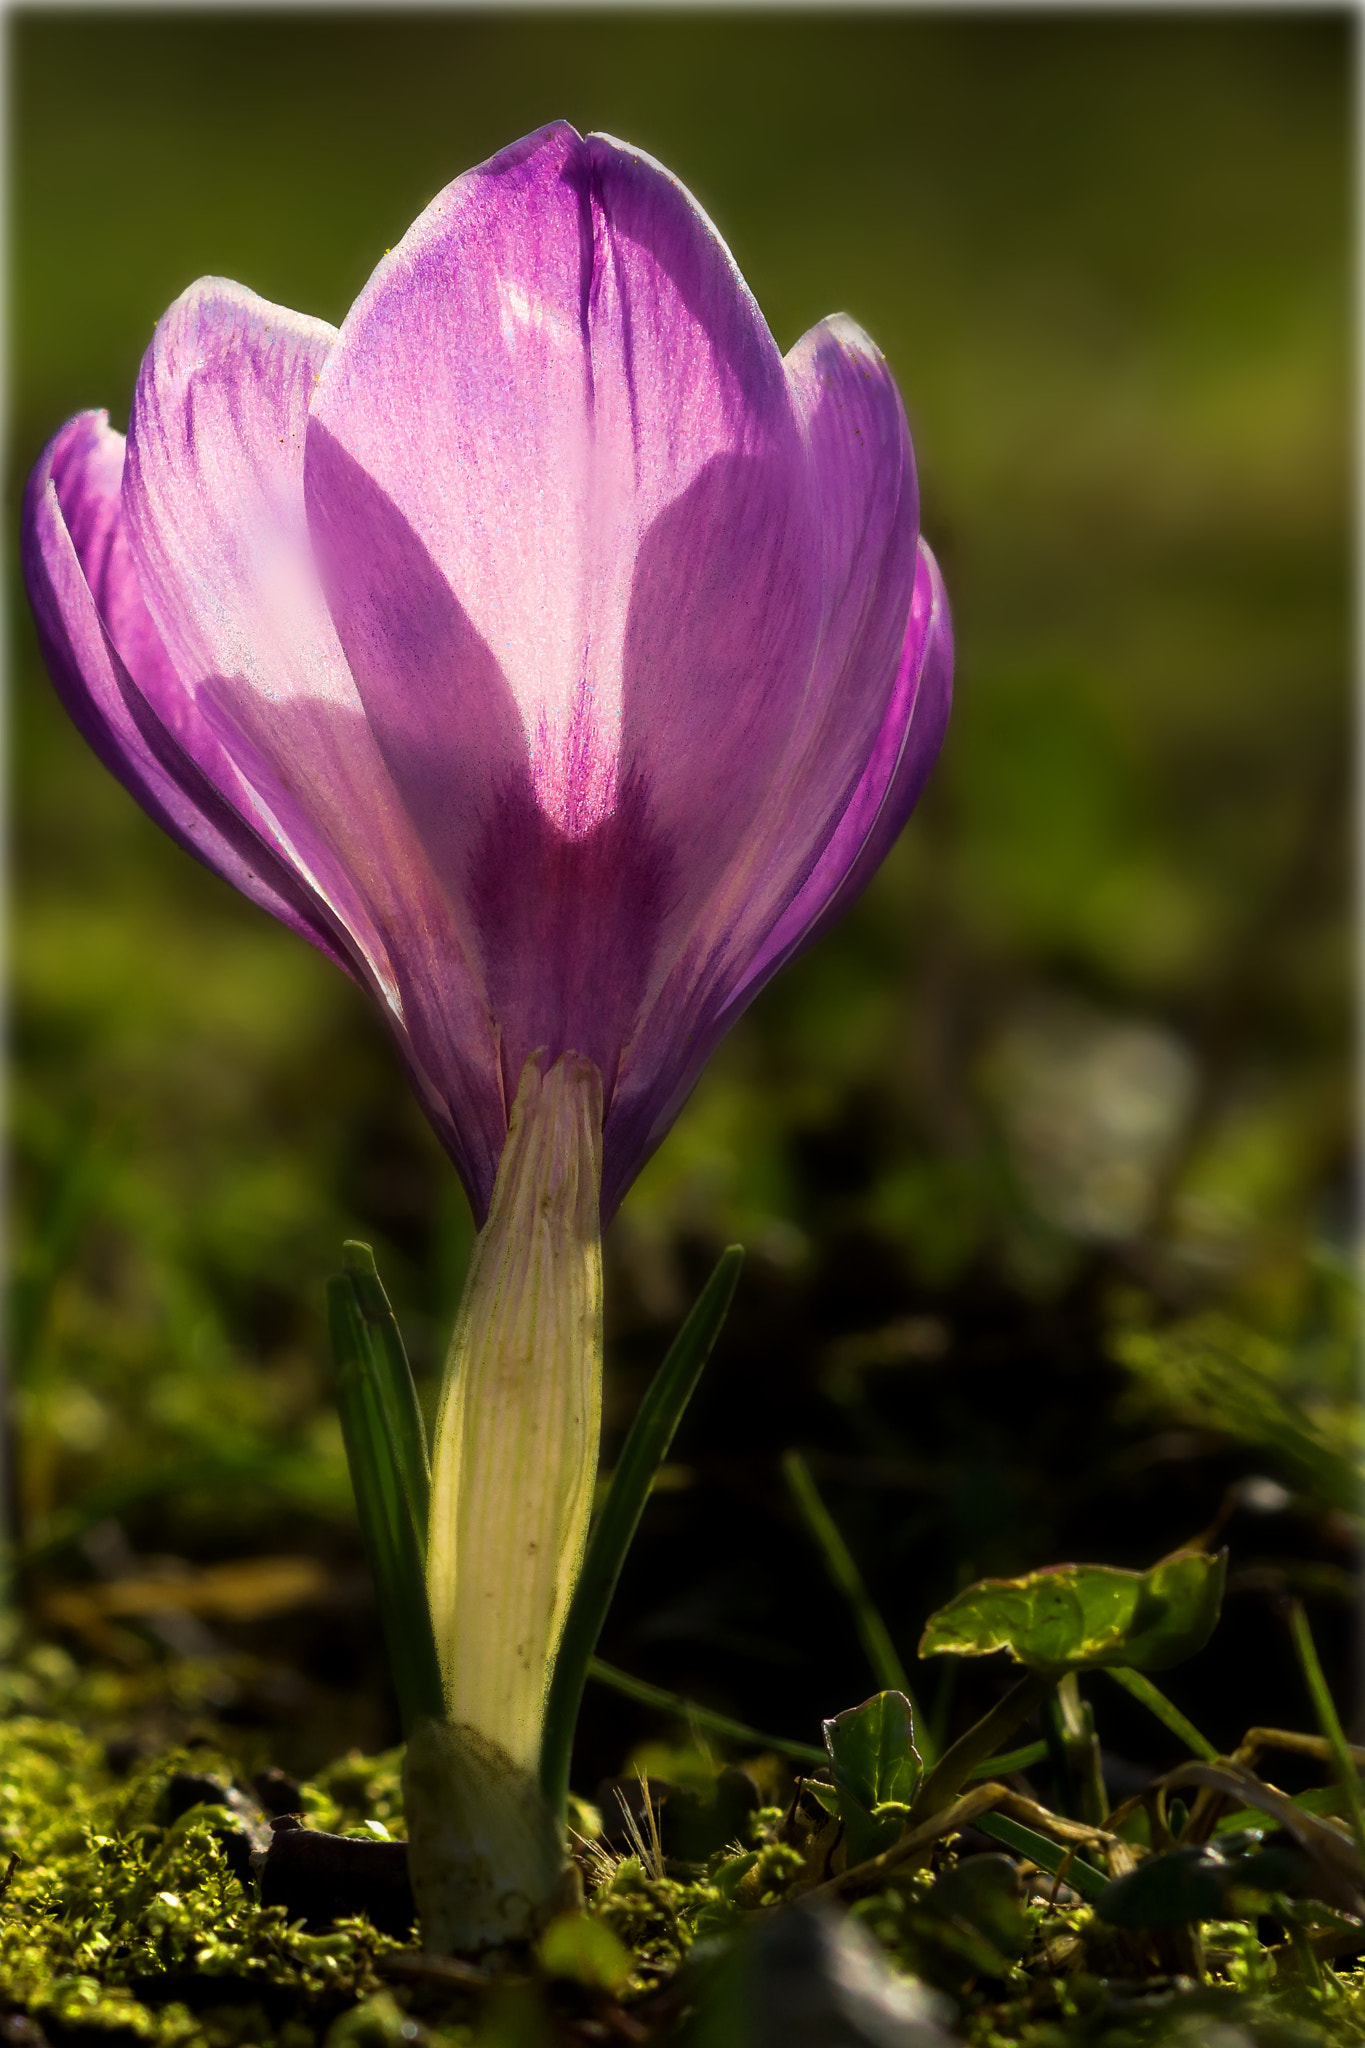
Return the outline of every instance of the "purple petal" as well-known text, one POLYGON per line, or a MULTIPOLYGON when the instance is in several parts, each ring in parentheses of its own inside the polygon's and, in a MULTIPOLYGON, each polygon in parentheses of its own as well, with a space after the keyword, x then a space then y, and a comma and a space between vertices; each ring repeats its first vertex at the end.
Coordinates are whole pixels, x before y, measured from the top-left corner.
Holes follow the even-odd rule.
POLYGON ((643 1002, 691 941, 694 919, 751 835, 800 716, 819 632, 821 535, 803 423, 777 351, 723 244, 675 180, 638 152, 557 125, 448 187, 383 264, 347 318, 314 397, 307 458, 308 509, 338 632, 386 764, 477 949, 510 1084, 535 1045, 593 1056, 609 1085, 643 1002))
POLYGON ((940 571, 928 544, 920 540, 912 604, 892 698, 876 742, 851 799, 816 866, 730 998, 726 1022, 786 960, 825 931, 845 911, 870 880, 908 820, 940 751, 950 712, 953 657, 951 616, 940 571))
POLYGON ((624 1067, 606 1127, 602 1213, 608 1217, 669 1128, 720 1038, 781 965, 834 921, 868 881, 905 824, 941 747, 951 702, 952 634, 946 595, 934 557, 921 540, 913 595, 889 703, 857 784, 816 863, 730 986, 720 982, 715 969, 687 961, 637 1036, 638 1060, 624 1067))
POLYGON ((481 990, 468 970, 461 933, 373 740, 318 580, 302 494, 307 409, 334 332, 220 280, 205 280, 188 290, 163 319, 142 366, 133 413, 122 499, 142 588, 175 662, 175 674, 144 693, 154 717, 227 801, 269 838, 313 893, 359 973, 384 1006, 421 1094, 481 1210, 488 1197, 506 1129, 495 1034, 481 990))
POLYGON ((162 691, 175 683, 168 656, 142 599, 122 521, 120 490, 124 461, 124 437, 108 427, 106 413, 80 414, 58 432, 35 467, 25 495, 22 547, 25 578, 45 659, 63 704, 99 758, 172 838, 254 901, 350 968, 292 871, 208 790, 188 795, 150 746, 133 714, 140 683, 162 691))
POLYGON ((693 918, 690 946, 671 971, 624 1061, 608 1124, 607 1181, 613 1193, 622 1190, 672 1118, 720 1036, 798 938, 845 869, 857 848, 829 844, 835 822, 848 816, 889 729, 906 718, 903 649, 916 586, 918 500, 912 452, 900 397, 881 354, 853 322, 841 317, 820 323, 792 352, 786 367, 809 442, 810 490, 820 509, 823 542, 822 613, 819 646, 808 675, 788 677, 786 695, 792 714, 788 744, 752 830, 706 910, 693 918))
POLYGON ((916 580, 918 499, 912 452, 901 400, 884 358, 856 324, 842 316, 820 323, 792 352, 786 367, 806 429, 809 454, 809 489, 819 509, 822 530, 821 627, 818 649, 808 675, 787 680, 792 713, 788 743, 752 832, 721 893, 693 932, 697 955, 708 963, 697 984, 708 1007, 719 999, 727 1008, 765 951, 771 927, 783 919, 853 797, 893 705, 916 580))

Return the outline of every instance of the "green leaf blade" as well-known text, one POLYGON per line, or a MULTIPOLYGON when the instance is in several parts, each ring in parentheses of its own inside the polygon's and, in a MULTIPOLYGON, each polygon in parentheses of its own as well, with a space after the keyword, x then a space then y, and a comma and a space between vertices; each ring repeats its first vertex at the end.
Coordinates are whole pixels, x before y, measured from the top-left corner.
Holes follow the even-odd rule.
POLYGON ((608 1496, 592 1530, 557 1655, 548 1698, 541 1754, 541 1783, 554 1811, 562 1818, 566 1811, 574 1732, 589 1667, 632 1539, 656 1476, 728 1313, 744 1257, 742 1246, 725 1250, 648 1389, 623 1446, 608 1496))
POLYGON ((752 1751, 772 1751, 799 1763, 817 1767, 827 1764, 827 1753, 808 1744, 766 1733, 681 1695, 632 1676, 594 1656, 589 1661, 587 1676, 627 1697, 669 1714, 683 1722, 717 1734, 752 1751))
POLYGON ((410 1504, 413 1523, 424 1554, 430 1513, 430 1464, 425 1428, 403 1340, 369 1245, 350 1239, 343 1244, 343 1273, 350 1283, 363 1325, 369 1353, 369 1368, 376 1386, 395 1462, 410 1504))
POLYGON ((1045 1869, 1059 1876, 1084 1898, 1095 1902, 1109 1883, 1108 1877, 1094 1866, 1030 1828, 998 1813, 988 1812, 977 1816, 973 1823, 975 1828, 1045 1869))
POLYGON ((374 1581, 393 1679, 405 1731, 419 1713, 441 1718, 444 1702, 425 1584, 425 1547, 415 1522, 414 1508, 392 1440, 380 1372, 376 1370, 369 1326, 349 1271, 328 1282, 328 1319, 335 1365, 338 1410, 364 1544, 374 1581))

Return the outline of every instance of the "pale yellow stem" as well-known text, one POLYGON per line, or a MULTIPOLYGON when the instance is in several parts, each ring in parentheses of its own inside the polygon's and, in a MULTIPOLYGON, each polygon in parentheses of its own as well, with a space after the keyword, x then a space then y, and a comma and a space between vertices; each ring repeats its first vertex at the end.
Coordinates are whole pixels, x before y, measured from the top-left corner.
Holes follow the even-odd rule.
POLYGON ((600 1216, 602 1084, 593 1062, 566 1053, 544 1074, 539 1056, 522 1073, 486 1224, 476 1242, 451 1345, 435 1434, 427 1576, 448 1721, 494 1742, 513 1766, 536 1772, 549 1678, 586 1541, 600 1434, 602 1315, 600 1216))

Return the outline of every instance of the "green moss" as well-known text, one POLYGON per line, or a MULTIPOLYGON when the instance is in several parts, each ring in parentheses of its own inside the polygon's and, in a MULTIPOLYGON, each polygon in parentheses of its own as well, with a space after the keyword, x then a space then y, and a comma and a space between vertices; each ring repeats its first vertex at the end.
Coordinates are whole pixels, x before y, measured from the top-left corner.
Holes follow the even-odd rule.
MULTIPOLYGON (((171 1825, 160 1820, 168 1778, 178 1768, 233 1774, 233 1759, 206 1749, 167 1751, 120 1780, 109 1770, 102 1744, 71 1725, 22 1714, 0 1723, 0 1847, 12 1860, 0 1910, 0 2004, 24 2010, 55 2036, 155 2043, 158 2048, 230 2048, 248 2042, 303 2048, 339 2013, 381 1990, 375 1958, 397 1945, 360 1920, 318 1935, 287 1924, 283 1908, 262 1908, 229 1870, 209 1810, 200 1806, 171 1825)), ((304 1806, 325 1826, 394 1820, 397 1774, 392 1758, 336 1764, 321 1784, 307 1788, 304 1806)))
MULTIPOLYGON (((539 1981, 505 1982, 485 1994, 384 1978, 384 1957, 401 1946, 358 1918, 319 1935, 288 1924, 283 1908, 264 1908, 229 1869, 218 1834, 226 1816, 205 1805, 167 1821, 167 1782, 180 1769, 233 1778, 243 1760, 208 1740, 160 1751, 121 1777, 110 1765, 96 1705, 119 1701, 117 1690, 92 1694, 68 1659, 33 1651, 6 1675, 11 1713, 0 1721, 0 2009, 29 2013, 56 2048, 463 2048, 551 2048, 576 2036, 563 2023, 605 1997, 598 1943, 569 1929, 539 1981), (50 1711, 57 1697, 83 1710, 83 1722, 50 1711), (17 1700, 49 1711, 12 1711, 17 1700), (572 1983, 579 1953, 590 1960, 572 1983)), ((915 1871, 853 1908, 898 1971, 934 1982, 957 2003, 959 2037, 972 2048, 1196 2048, 1219 2026, 1242 2048, 1338 2048, 1365 2038, 1365 1972, 1323 1972, 1323 1989, 1308 1990, 1260 1946, 1254 1922, 1220 1924, 1209 1982, 1124 2007, 1106 1980, 1107 1932, 1087 1907, 1021 1906, 997 1957, 1001 1929, 951 1920, 933 1894, 956 1857, 945 1847, 933 1869, 915 1871)), ((743 1940, 798 1877, 802 1857, 781 1837, 785 1809, 771 1804, 750 1815, 745 1834, 697 1865, 667 1863, 654 1839, 619 1857, 599 1841, 583 1852, 587 1912, 623 1944, 634 1966, 620 1996, 650 2026, 652 1997, 717 1941, 743 1940)), ((403 1831, 399 1753, 340 1758, 301 1791, 312 1824, 333 1831, 400 1837, 403 1831)))

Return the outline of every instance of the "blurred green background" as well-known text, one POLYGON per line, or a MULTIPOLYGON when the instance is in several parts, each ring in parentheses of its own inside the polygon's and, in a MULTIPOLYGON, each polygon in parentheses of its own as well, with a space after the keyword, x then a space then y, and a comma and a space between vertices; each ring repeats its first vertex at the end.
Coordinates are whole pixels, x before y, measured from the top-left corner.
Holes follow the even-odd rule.
MULTIPOLYGON (((610 1234, 607 1455, 714 1249, 737 1236, 752 1252, 735 1315, 621 1594, 605 1649, 631 1668, 795 1731, 869 1690, 855 1640, 781 1489, 780 1448, 803 1443, 903 1648, 964 1577, 1084 1554, 1139 1565, 1221 1517, 1235 1553, 1229 1617, 1192 1686, 1220 1741, 1253 1717, 1304 1719, 1266 1597, 1306 1589, 1343 1670, 1357 1497, 1352 1224, 1352 19, 1348 14, 1067 16, 81 14, 10 13, 10 517, 45 438, 76 409, 105 404, 120 427, 153 321, 191 278, 215 272, 337 322, 381 253, 448 178, 557 114, 642 144, 686 181, 724 233, 784 349, 826 312, 848 309, 884 347, 905 393, 921 470, 924 527, 945 569, 958 631, 957 705, 932 789, 877 881, 841 927, 770 987, 726 1044, 610 1234)), ((236 1657, 220 1696, 236 1712, 309 1726, 316 1746, 393 1729, 327 1382, 321 1294, 345 1234, 370 1238, 429 1389, 470 1241, 467 1208, 364 1001, 331 967, 167 843, 83 748, 48 687, 11 567, 13 1474, 28 1613, 78 1655, 135 1673, 169 1652, 236 1657), (307 1597, 191 1598, 152 1627, 95 1596, 160 1557, 163 1577, 251 1556, 313 1559, 319 1579, 307 1597)), ((588 1784, 649 1718, 594 1694, 582 1765, 588 1784)))

